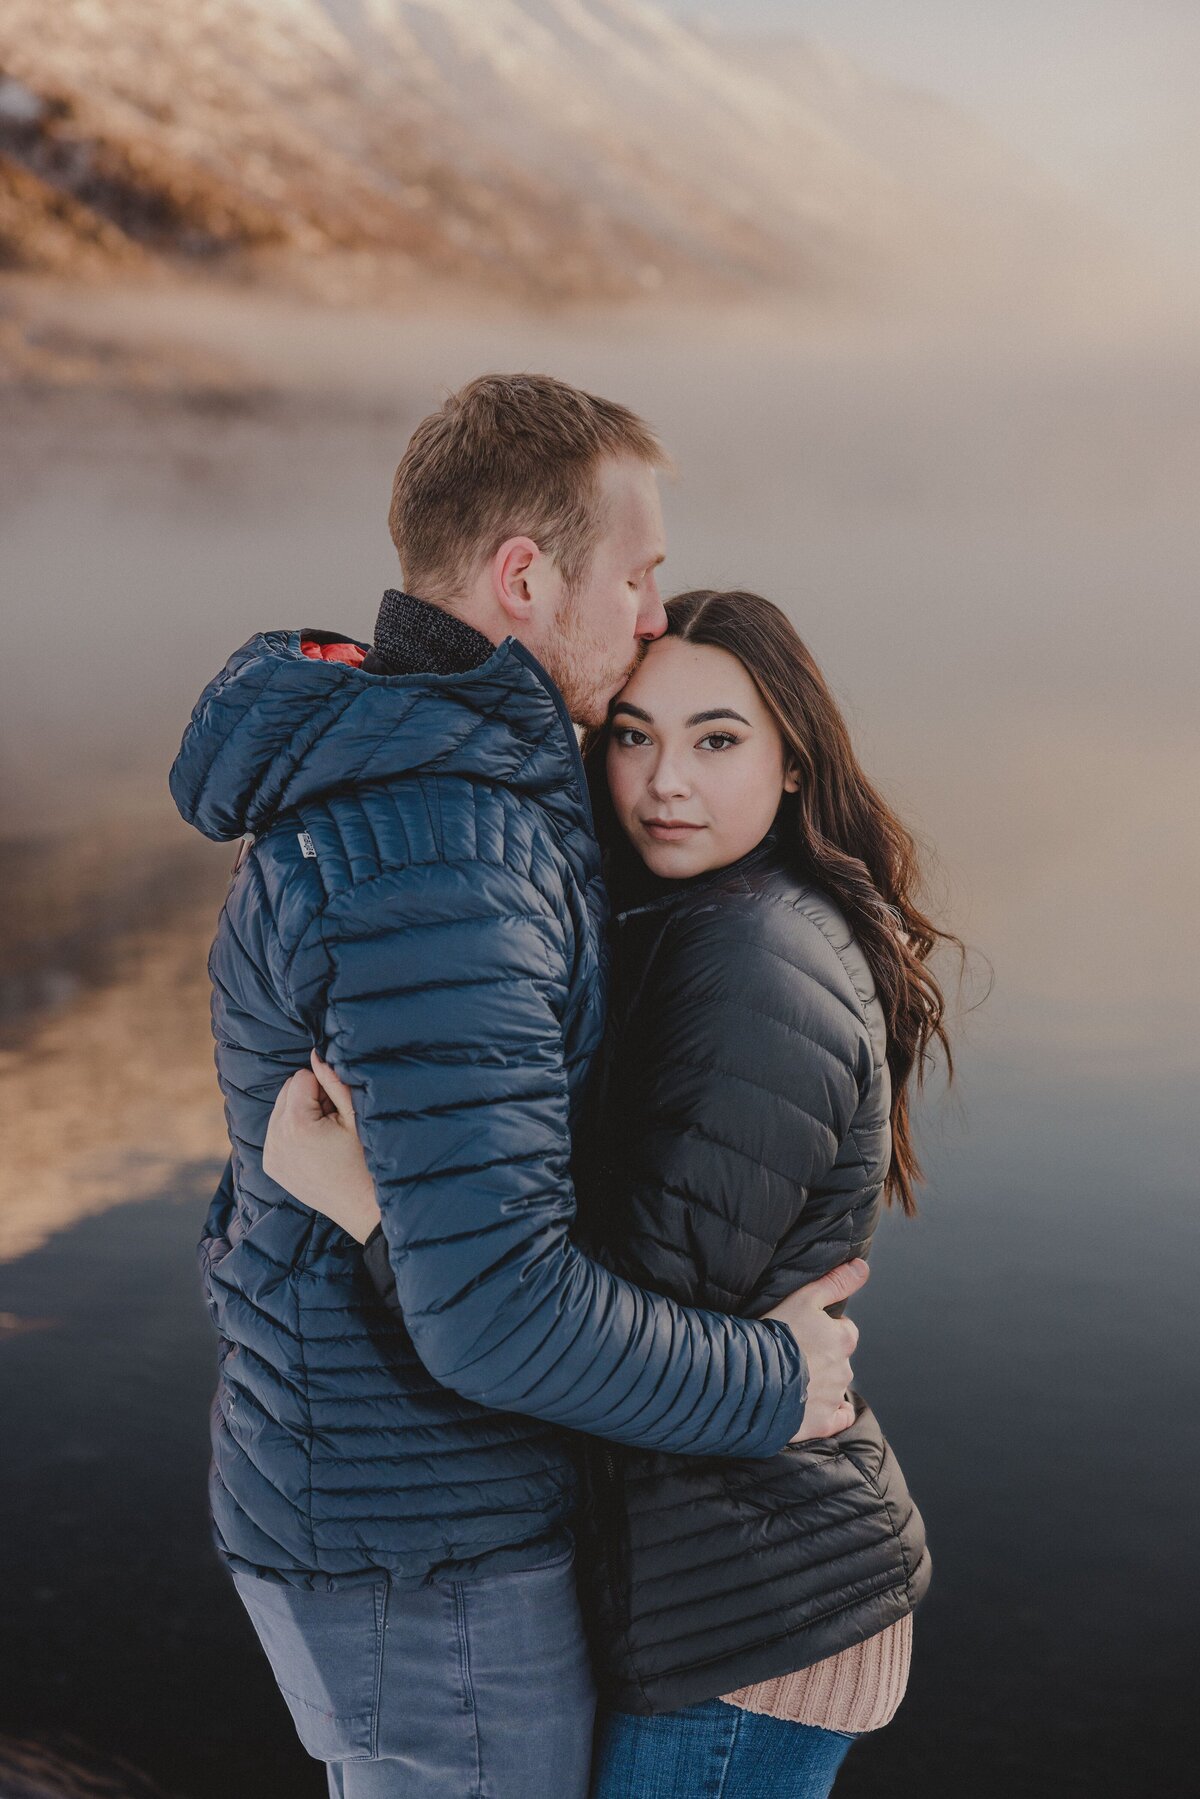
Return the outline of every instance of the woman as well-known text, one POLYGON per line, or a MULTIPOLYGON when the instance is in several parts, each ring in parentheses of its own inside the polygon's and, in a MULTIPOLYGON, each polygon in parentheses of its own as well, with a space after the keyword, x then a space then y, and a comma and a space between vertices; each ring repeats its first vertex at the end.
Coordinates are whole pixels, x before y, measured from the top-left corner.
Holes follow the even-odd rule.
MULTIPOLYGON (((941 933, 917 907, 914 843, 858 768, 843 721, 817 668, 783 612, 756 594, 695 592, 668 603, 669 633, 651 647, 587 749, 614 903, 614 971, 606 1041, 575 1163, 582 1232, 622 1274, 686 1303, 761 1317, 798 1285, 866 1252, 885 1198, 912 1215, 918 1170, 909 1127, 908 1088, 935 1042, 947 1050, 941 989, 925 964, 941 933)), ((826 1795, 856 1735, 887 1723, 904 1693, 914 1611, 930 1580, 922 1523, 870 1408, 850 1391, 845 1428, 767 1459, 735 1461, 588 1446, 579 1552, 597 1679, 608 1708, 598 1723, 593 1791, 597 1799, 647 1795, 826 1795)), ((367 1262, 385 1299, 392 1290, 379 1223, 357 1170, 340 1193, 298 1193, 368 1244, 367 1262)), ((318 1074, 348 1118, 349 1094, 321 1064, 318 1074)))

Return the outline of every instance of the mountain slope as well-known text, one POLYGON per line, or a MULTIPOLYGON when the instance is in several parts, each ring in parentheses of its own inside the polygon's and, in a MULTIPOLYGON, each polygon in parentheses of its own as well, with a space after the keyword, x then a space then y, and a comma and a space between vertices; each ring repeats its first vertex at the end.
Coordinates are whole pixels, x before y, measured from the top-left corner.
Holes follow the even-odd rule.
MULTIPOLYGON (((635 0, 493 0, 485 7, 452 0, 155 0, 6 1, 0 20, 0 167, 22 169, 150 252, 293 266, 341 251, 454 278, 555 295, 630 293, 668 283, 789 281, 854 254, 885 178, 842 149, 816 119, 729 63, 697 36, 635 0)), ((10 263, 44 267, 35 221, 0 238, 0 255, 10 263)))
POLYGON ((996 285, 1008 299, 1031 285, 1047 293, 1085 290, 1091 279, 1122 283, 1124 252, 1110 233, 1040 167, 939 94, 870 76, 846 54, 795 34, 741 35, 734 30, 706 34, 713 47, 803 107, 816 109, 845 147, 886 168, 905 198, 903 216, 909 269, 925 264, 940 280, 977 293, 996 285))
MULTIPOLYGON (((351 292, 387 292, 416 275, 547 299, 675 292, 845 289, 909 257, 962 246, 965 217, 935 177, 960 154, 922 159, 909 153, 923 128, 896 129, 901 110, 889 92, 802 49, 737 45, 685 25, 640 0, 145 0, 8 0, 0 14, 0 265, 62 269, 77 241, 80 271, 143 258, 202 261, 351 292)), ((1020 181, 996 183, 1021 207, 1020 181)))

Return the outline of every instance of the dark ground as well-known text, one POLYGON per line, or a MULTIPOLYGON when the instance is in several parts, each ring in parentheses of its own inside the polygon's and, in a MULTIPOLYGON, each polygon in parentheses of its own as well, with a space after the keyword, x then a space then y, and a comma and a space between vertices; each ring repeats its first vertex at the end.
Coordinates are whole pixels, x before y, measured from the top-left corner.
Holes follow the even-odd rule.
MULTIPOLYGON (((1168 1799, 1192 1793, 1196 1590, 1193 1524, 1199 1395, 1186 1253, 1134 1275, 1120 1195, 1138 1148, 1098 1100, 1078 1101, 1074 1115, 1058 1095, 1057 1119, 1083 1151, 1062 1207, 1048 1207, 1031 1174, 1046 1150, 1037 1113, 989 1159, 985 1132, 972 1143, 972 1186, 931 1202, 918 1225, 888 1219, 878 1241, 872 1283, 856 1309, 863 1332, 856 1377, 882 1417, 927 1519, 935 1563, 933 1588, 919 1615, 911 1688, 895 1723, 855 1748, 838 1781, 838 1799, 1014 1799, 1168 1799), (1067 1224, 1091 1184, 1093 1228, 1081 1242, 1067 1224)), ((301 1752, 246 1622, 208 1544, 204 1484, 213 1348, 192 1258, 211 1171, 190 1169, 175 1194, 86 1221, 0 1272, 4 1377, 0 1422, 8 1476, 0 1493, 0 1580, 4 1609, 0 1734, 40 1737, 66 1731, 95 1749, 123 1756, 182 1799, 319 1799, 324 1780, 301 1752)), ((1197 1229, 1183 1190, 1166 1179, 1139 1195, 1141 1239, 1187 1251, 1197 1229)), ((941 1189, 963 1181, 959 1149, 938 1154, 941 1189)), ((1160 1122, 1149 1109, 1140 1126, 1152 1135, 1160 1122)))

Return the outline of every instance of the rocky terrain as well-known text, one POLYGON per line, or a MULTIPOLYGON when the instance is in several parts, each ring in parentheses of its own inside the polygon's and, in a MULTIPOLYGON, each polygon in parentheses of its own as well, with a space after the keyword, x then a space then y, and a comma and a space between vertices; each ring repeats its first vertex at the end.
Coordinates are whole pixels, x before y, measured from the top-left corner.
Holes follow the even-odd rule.
POLYGON ((997 196, 1009 234, 1019 217, 1049 254, 1062 204, 951 109, 893 89, 802 41, 746 43, 704 35, 639 0, 275 0, 154 0, 7 0, 0 17, 0 268, 74 280, 216 271, 235 280, 272 280, 338 301, 401 299, 432 284, 532 303, 797 290, 817 297, 850 292, 885 269, 958 272, 994 234, 997 196))
POLYGON ((6 1799, 169 1799, 160 1788, 123 1760, 102 1756, 69 1738, 55 1744, 0 1737, 0 1791, 6 1799))
MULTIPOLYGON (((0 958, 0 1094, 3 1098, 4 1199, 0 1209, 0 1262, 27 1253, 67 1223, 160 1191, 182 1165, 220 1163, 225 1153, 220 1101, 212 1075, 205 951, 225 884, 220 861, 172 840, 161 824, 108 820, 102 831, 66 840, 0 839, 0 859, 6 872, 3 920, 7 948, 0 958)), ((0 1336, 38 1323, 0 1313, 0 1336)), ((8 1770, 0 1745, 0 1793, 9 1799, 8 1770)))
POLYGON ((271 271, 331 288, 375 289, 418 274, 493 285, 523 297, 620 296, 699 276, 726 284, 789 273, 804 255, 817 262, 870 193, 872 179, 817 124, 756 76, 731 73, 715 50, 647 8, 611 0, 474 7, 353 0, 117 0, 8 0, 0 24, 0 258, 7 266, 84 276, 103 270, 140 271, 155 259, 271 271), (775 224, 761 222, 769 193, 787 210, 775 224))

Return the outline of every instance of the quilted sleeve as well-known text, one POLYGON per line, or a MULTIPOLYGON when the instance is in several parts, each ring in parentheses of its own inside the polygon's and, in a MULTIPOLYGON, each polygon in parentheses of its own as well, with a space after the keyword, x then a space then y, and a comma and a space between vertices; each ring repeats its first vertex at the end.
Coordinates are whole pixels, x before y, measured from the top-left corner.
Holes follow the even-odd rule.
POLYGON ((623 1123, 608 1208, 610 1261, 622 1273, 682 1300, 752 1312, 775 1303, 761 1291, 764 1276, 800 1219, 811 1192, 831 1170, 873 1076, 871 1039, 845 969, 820 928, 796 909, 759 902, 743 907, 718 907, 685 915, 665 934, 626 1032, 608 1108, 623 1123))
POLYGON ((561 1015, 569 972, 562 926, 530 882, 501 866, 415 865, 356 890, 352 905, 332 908, 320 926, 327 959, 323 1005, 324 1054, 354 1091, 357 1122, 377 1189, 398 1306, 418 1355, 438 1382, 489 1408, 522 1413, 626 1444, 680 1453, 771 1455, 793 1437, 802 1420, 807 1369, 787 1327, 688 1309, 632 1285, 585 1256, 569 1239, 576 1206, 569 1171, 571 1144, 561 1015))

